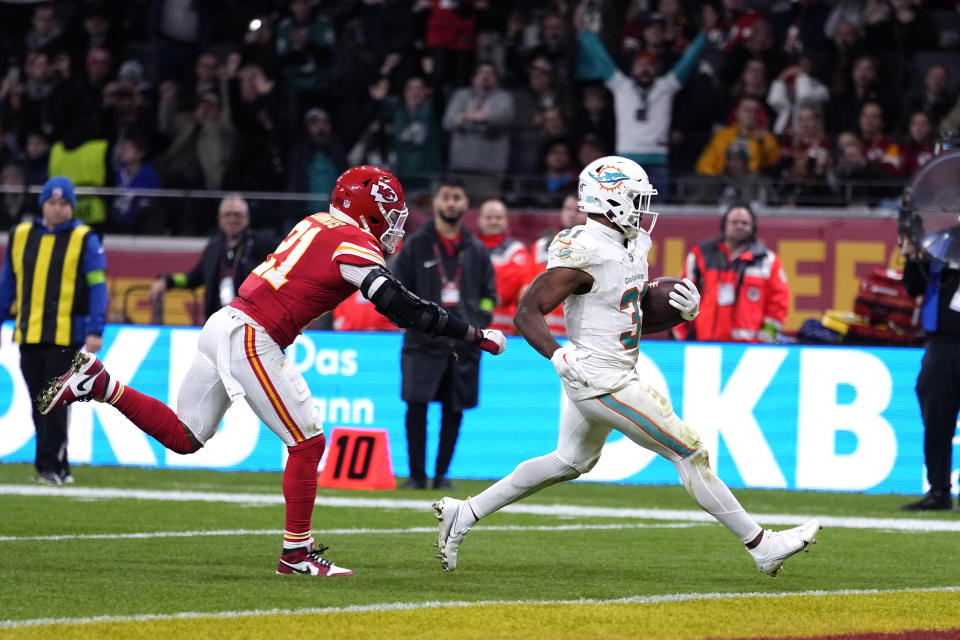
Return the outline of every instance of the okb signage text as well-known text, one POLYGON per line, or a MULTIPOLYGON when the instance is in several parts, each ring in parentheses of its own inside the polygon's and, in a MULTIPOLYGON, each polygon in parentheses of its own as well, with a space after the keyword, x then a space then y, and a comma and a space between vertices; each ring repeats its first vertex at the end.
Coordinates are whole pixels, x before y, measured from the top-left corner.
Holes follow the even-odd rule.
MULTIPOLYGON (((917 493, 923 491, 922 427, 914 387, 922 351, 915 349, 885 349, 726 345, 706 343, 641 342, 640 374, 668 396, 681 416, 700 433, 721 477, 732 486, 917 493)), ((523 459, 547 453, 555 447, 558 420, 564 397, 552 365, 519 339, 511 339, 506 353, 496 358, 484 355, 481 371, 481 407, 466 413, 450 475, 454 477, 495 478, 507 474, 523 459)), ((393 468, 401 477, 407 473, 404 424, 405 404, 399 399, 399 334, 310 333, 301 336, 287 352, 306 378, 329 433, 337 426, 387 430, 393 468)), ((284 463, 284 447, 241 401, 229 410, 218 433, 200 452, 185 457, 168 451, 135 428, 114 408, 95 402, 73 406, 69 447, 71 461, 78 463, 279 471, 284 463)), ((102 355, 111 373, 138 389, 176 406, 176 391, 195 354, 198 328, 108 327, 102 355)), ((19 352, 6 325, 0 350, 0 462, 33 461, 34 445, 29 399, 19 371, 19 352)), ((601 460, 586 480, 640 483, 677 483, 674 466, 613 433, 601 460)), ((431 405, 430 429, 437 430, 439 407, 431 405)), ((438 434, 433 432, 427 441, 435 448, 438 434)))

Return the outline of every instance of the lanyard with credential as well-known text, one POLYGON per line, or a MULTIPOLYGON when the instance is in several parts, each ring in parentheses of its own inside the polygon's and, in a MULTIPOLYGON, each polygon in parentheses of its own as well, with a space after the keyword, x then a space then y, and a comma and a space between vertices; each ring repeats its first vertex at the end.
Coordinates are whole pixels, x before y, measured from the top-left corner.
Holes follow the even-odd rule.
POLYGON ((458 257, 457 269, 452 280, 448 277, 440 247, 435 243, 433 247, 437 263, 438 274, 441 281, 441 304, 445 306, 457 306, 460 302, 460 295, 459 284, 462 274, 462 265, 458 257))
POLYGON ((458 259, 457 268, 452 281, 447 277, 447 273, 444 264, 443 256, 438 244, 435 243, 433 247, 437 261, 438 273, 440 277, 442 286, 446 287, 450 283, 458 287, 462 272, 462 265, 458 259))

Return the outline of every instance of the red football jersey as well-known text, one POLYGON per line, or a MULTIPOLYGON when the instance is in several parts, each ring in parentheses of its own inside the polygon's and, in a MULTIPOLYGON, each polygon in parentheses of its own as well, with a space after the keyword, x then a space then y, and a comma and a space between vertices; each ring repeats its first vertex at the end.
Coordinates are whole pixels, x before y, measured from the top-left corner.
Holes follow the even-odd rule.
POLYGON ((373 265, 386 266, 379 243, 370 233, 325 213, 317 213, 300 221, 274 251, 244 281, 231 305, 247 314, 261 325, 281 348, 286 348, 311 321, 336 307, 356 290, 355 286, 344 280, 339 269, 340 262, 360 266, 373 265))

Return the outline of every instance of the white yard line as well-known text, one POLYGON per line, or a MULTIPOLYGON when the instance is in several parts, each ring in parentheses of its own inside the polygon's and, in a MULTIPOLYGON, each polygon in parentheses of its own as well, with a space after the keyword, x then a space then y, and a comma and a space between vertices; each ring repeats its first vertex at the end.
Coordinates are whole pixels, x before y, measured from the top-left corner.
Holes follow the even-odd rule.
MULTIPOLYGON (((277 529, 254 530, 238 529, 228 530, 169 531, 101 534, 74 534, 35 536, 0 536, 0 542, 95 540, 145 539, 209 536, 238 536, 283 535, 285 531, 277 529)), ((635 523, 633 524, 586 524, 523 526, 497 525, 483 527, 483 531, 504 531, 511 532, 534 531, 548 532, 563 531, 643 529, 686 528, 699 525, 695 523, 635 523)), ((314 536, 347 535, 371 535, 421 533, 437 533, 437 526, 430 527, 386 528, 313 529, 314 536)))
MULTIPOLYGON (((268 506, 282 504, 284 499, 279 492, 271 494, 129 489, 114 488, 58 487, 0 484, 0 495, 11 495, 37 497, 66 497, 87 500, 118 499, 229 503, 268 506)), ((910 518, 878 518, 754 513, 753 517, 760 523, 772 525, 798 525, 816 516, 825 527, 924 532, 960 532, 960 520, 945 520, 910 518)), ((645 509, 516 503, 503 509, 507 513, 570 517, 596 517, 622 519, 630 518, 690 522, 715 522, 711 515, 699 510, 645 509)), ((348 508, 365 508, 431 511, 431 501, 402 499, 318 496, 316 504, 320 506, 348 508)))
POLYGON ((507 600, 428 602, 384 603, 338 607, 207 612, 182 612, 166 614, 149 614, 122 616, 102 616, 71 618, 46 618, 0 621, 0 629, 62 625, 81 625, 97 623, 114 623, 158 621, 192 619, 230 619, 276 615, 305 615, 339 613, 357 613, 509 605, 539 606, 546 605, 595 605, 618 604, 653 605, 662 603, 753 598, 818 597, 829 596, 853 596, 918 592, 929 593, 960 592, 960 586, 882 590, 877 589, 764 593, 759 592, 737 593, 697 593, 633 596, 615 599, 539 600, 511 601, 507 600))

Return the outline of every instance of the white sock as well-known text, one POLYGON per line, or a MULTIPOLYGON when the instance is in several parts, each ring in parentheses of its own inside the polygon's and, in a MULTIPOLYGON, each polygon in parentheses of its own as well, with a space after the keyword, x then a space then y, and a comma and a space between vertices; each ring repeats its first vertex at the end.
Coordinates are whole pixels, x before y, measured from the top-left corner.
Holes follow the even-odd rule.
POLYGON ((694 455, 674 463, 679 473, 684 486, 700 507, 712 515, 725 526, 745 544, 755 539, 762 529, 745 511, 726 485, 716 475, 710 466, 707 452, 702 449, 694 455))
POLYGON ((496 511, 503 507, 556 483, 578 477, 580 473, 563 461, 555 451, 547 455, 528 460, 520 464, 513 472, 479 494, 467 501, 475 516, 479 519, 496 511))

